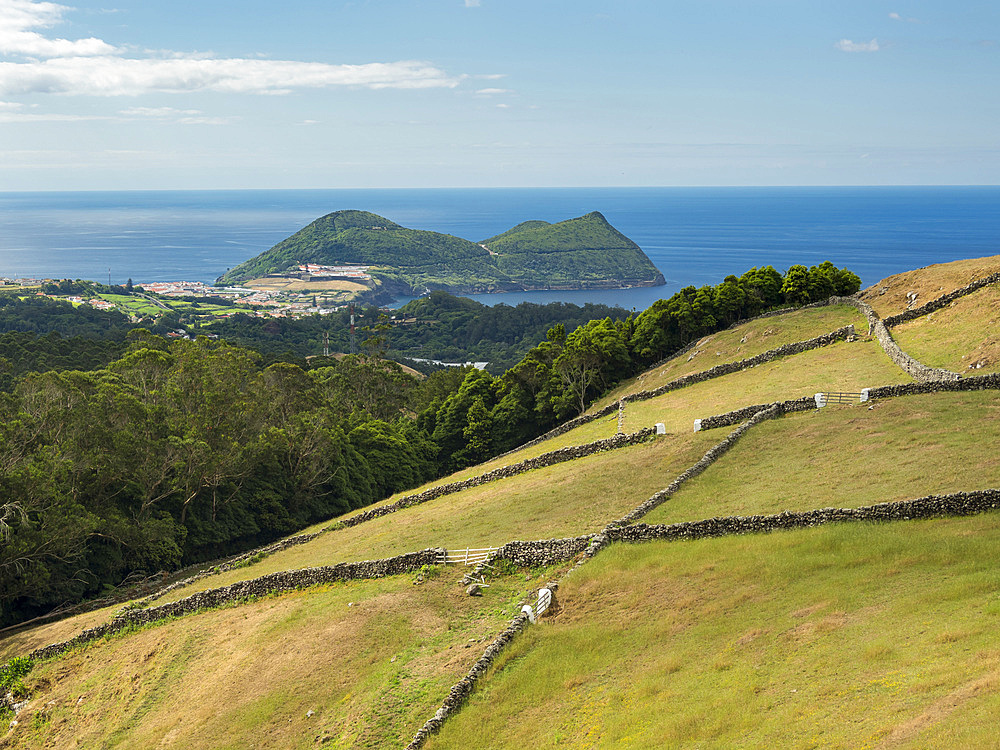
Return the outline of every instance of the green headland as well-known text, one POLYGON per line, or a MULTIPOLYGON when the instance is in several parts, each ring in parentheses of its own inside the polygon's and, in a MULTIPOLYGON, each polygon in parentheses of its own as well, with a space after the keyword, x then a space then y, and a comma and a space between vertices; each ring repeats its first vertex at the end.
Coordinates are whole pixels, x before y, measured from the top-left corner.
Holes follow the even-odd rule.
POLYGON ((227 283, 242 283, 274 276, 297 276, 305 263, 326 266, 364 266, 371 277, 369 289, 390 294, 420 294, 434 290, 469 293, 555 289, 590 289, 663 285, 665 279, 639 246, 613 227, 598 211, 554 224, 531 220, 479 243, 446 234, 407 228, 373 213, 347 209, 323 216, 263 253, 228 271, 221 280, 227 283))

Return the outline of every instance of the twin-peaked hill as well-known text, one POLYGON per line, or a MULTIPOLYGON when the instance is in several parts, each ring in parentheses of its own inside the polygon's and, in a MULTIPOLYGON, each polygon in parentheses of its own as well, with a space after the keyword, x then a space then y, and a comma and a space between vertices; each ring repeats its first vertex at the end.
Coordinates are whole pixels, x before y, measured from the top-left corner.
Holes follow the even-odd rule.
POLYGON ((15 632, 0 640, 2 661, 115 621, 123 627, 92 633, 67 650, 40 655, 22 681, 29 695, 0 747, 383 747, 463 748, 556 747, 857 748, 995 747, 1000 692, 1000 564, 1000 459, 994 447, 1000 424, 1000 363, 984 345, 996 337, 1000 256, 957 274, 955 264, 924 269, 921 278, 935 293, 912 302, 913 279, 886 280, 874 313, 887 319, 908 307, 918 316, 888 328, 906 352, 917 341, 962 380, 917 382, 890 359, 857 305, 845 300, 737 324, 619 387, 568 429, 494 460, 316 527, 276 548, 233 561, 148 601, 101 610, 15 632), (396 559, 388 569, 364 562, 433 548, 500 547, 480 597, 468 597, 462 569, 396 559), (771 401, 787 403, 717 429, 692 430, 692 420, 771 401), (872 401, 817 409, 808 403, 816 391, 856 391, 875 388, 872 401), (532 626, 520 611, 549 581, 558 581, 556 604, 532 626), (615 439, 598 451, 559 450, 649 428, 664 422, 667 435, 615 439), (941 308, 918 310, 933 297, 990 277, 991 282, 941 308), (601 410, 622 399, 623 412, 601 410))
POLYGON ((663 285, 663 276, 638 246, 610 225, 599 211, 554 224, 538 221, 525 222, 498 236, 477 243, 446 234, 407 228, 373 213, 351 210, 333 212, 315 221, 267 251, 229 271, 221 280, 234 283, 290 271, 303 262, 324 265, 356 264, 374 267, 371 275, 390 293, 418 294, 437 289, 462 293, 543 289, 610 288, 663 285))

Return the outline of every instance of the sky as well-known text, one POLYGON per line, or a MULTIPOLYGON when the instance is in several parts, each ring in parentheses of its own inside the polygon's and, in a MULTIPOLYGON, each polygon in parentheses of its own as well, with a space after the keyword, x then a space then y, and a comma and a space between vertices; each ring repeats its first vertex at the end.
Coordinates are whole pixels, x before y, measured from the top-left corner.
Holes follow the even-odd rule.
POLYGON ((1000 163, 1000 2, 973 0, 783 0, 284 0, 76 0, 72 3, 0 0, 0 190, 231 189, 413 187, 997 184, 1000 163))

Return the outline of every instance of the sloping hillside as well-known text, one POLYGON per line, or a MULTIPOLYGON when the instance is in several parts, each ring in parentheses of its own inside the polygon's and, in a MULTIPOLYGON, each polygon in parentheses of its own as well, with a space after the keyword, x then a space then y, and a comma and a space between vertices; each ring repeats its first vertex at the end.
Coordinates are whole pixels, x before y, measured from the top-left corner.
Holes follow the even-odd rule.
POLYGON ((406 228, 381 216, 364 211, 348 210, 334 212, 318 219, 265 252, 233 268, 221 278, 231 284, 291 270, 300 264, 339 265, 347 264, 368 266, 372 275, 393 290, 420 295, 429 289, 459 292, 557 288, 598 288, 663 285, 664 277, 636 244, 613 228, 599 212, 551 225, 545 222, 527 222, 481 244, 450 235, 406 228))
MULTIPOLYGON (((891 338, 869 336, 866 318, 849 308, 830 305, 740 324, 611 394, 568 430, 458 475, 316 527, 277 551, 262 551, 125 610, 110 632, 82 633, 116 614, 106 609, 8 635, 0 643, 5 658, 80 634, 77 644, 61 654, 38 656, 23 681, 30 696, 3 742, 9 747, 460 747, 567 746, 596 747, 981 747, 995 745, 994 711, 1000 704, 1000 655, 994 645, 1000 602, 1000 465, 993 448, 1000 431, 1000 377, 908 375, 885 352, 891 338), (268 589, 284 572, 392 556, 431 548, 500 547, 473 575, 485 584, 480 597, 466 596, 469 569, 454 566, 389 564, 376 577, 268 589), (815 409, 813 393, 872 389, 870 401, 815 409), (667 434, 624 439, 567 455, 558 449, 647 428, 664 422, 667 434), (812 341, 698 381, 677 380, 766 353, 763 346, 812 341), (555 602, 533 626, 521 611, 544 587, 555 588, 555 602), (794 528, 828 521, 794 512, 865 507, 818 528, 794 528), (757 405, 695 433, 692 420, 757 405), (856 332, 818 341, 817 335, 850 324, 856 332), (213 600, 224 585, 249 593, 213 600), (501 466, 505 477, 468 482, 501 466), (879 506, 928 496, 915 504, 879 506)), ((947 367, 995 337, 991 323, 962 327, 966 317, 989 322, 995 286, 987 286, 931 313, 942 330, 954 324, 956 336, 904 336, 922 317, 889 328, 904 350, 947 367)), ((949 265, 925 270, 925 282, 951 291, 972 279, 949 265)))

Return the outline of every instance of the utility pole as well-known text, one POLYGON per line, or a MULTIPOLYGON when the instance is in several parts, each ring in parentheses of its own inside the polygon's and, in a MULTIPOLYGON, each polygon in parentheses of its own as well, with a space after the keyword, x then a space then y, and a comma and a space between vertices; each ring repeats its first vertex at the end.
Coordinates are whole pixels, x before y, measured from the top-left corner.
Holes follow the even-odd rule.
POLYGON ((350 313, 350 354, 357 354, 357 348, 355 326, 355 318, 354 305, 352 302, 349 307, 350 313))
POLYGON ((323 357, 329 357, 329 332, 324 330, 323 339, 323 357))

